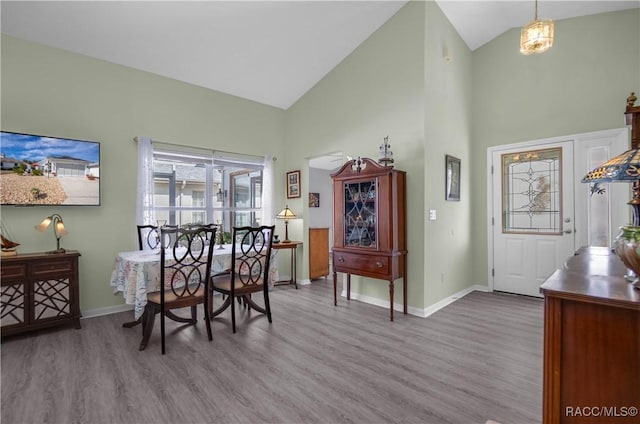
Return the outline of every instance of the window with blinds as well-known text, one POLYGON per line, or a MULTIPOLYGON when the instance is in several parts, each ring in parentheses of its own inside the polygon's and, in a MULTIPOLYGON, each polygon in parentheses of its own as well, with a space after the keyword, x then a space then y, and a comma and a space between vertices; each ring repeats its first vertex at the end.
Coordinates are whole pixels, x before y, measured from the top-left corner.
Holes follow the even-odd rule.
POLYGON ((156 219, 171 225, 183 226, 197 224, 222 224, 225 232, 230 232, 232 226, 261 225, 263 162, 262 158, 237 154, 222 153, 208 150, 169 145, 154 142, 153 146, 154 210, 156 219))

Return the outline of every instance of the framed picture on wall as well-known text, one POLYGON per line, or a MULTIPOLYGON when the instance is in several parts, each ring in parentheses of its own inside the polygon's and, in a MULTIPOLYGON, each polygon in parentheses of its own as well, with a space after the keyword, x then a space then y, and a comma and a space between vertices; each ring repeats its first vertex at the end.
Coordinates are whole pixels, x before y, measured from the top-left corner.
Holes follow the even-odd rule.
POLYGON ((309 207, 319 207, 319 193, 309 193, 309 207))
POLYGON ((300 190, 301 192, 300 181, 300 170, 293 171, 287 172, 286 176, 287 198, 299 198, 301 195, 300 190))
POLYGON ((446 184, 445 189, 445 200, 450 201, 460 201, 460 183, 461 161, 457 158, 446 154, 445 159, 445 173, 446 171, 445 180, 446 184))

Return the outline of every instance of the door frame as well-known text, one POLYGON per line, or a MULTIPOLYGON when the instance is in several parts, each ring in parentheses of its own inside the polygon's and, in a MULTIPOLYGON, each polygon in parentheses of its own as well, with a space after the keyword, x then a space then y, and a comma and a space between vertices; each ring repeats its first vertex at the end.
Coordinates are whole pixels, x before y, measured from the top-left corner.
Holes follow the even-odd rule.
MULTIPOLYGON (((625 149, 629 149, 630 141, 630 131, 628 127, 613 129, 603 130, 527 141, 489 147, 487 148, 486 165, 486 178, 487 196, 486 200, 487 208, 487 241, 488 253, 487 272, 488 290, 494 292, 494 277, 493 273, 494 265, 494 243, 493 236, 494 226, 497 225, 493 208, 494 191, 492 169, 494 152, 503 150, 516 149, 530 150, 544 148, 547 144, 557 143, 565 141, 573 141, 574 163, 574 171, 581 168, 575 164, 575 158, 578 151, 580 141, 584 140, 587 141, 595 138, 616 137, 623 137, 626 141, 625 149)), ((574 196, 573 203, 576 204, 576 194, 578 189, 576 175, 568 176, 574 180, 574 196)), ((574 226, 578 224, 575 221, 576 214, 573 212, 574 226)), ((612 202, 620 196, 614 196, 611 200, 612 202)), ((627 188, 630 199, 630 184, 628 184, 629 188, 627 188)), ((500 171, 495 168, 494 172, 500 171)), ((501 196, 501 192, 496 194, 501 196)), ((627 187, 621 187, 621 190, 627 187)))
MULTIPOLYGON (((338 169, 349 159, 342 149, 312 155, 304 158, 304 165, 302 169, 303 173, 301 190, 302 208, 302 216, 309 217, 310 215, 308 197, 310 182, 310 169, 313 168, 312 163, 316 160, 325 158, 335 160, 340 159, 336 164, 334 171, 338 169)), ((303 268, 302 272, 303 280, 298 280, 298 284, 311 284, 311 280, 308 278, 310 266, 309 263, 309 251, 307 247, 302 257, 302 261, 297 263, 302 263, 303 268)), ((309 246, 309 230, 310 224, 309 219, 304 219, 302 224, 303 230, 303 242, 305 246, 309 246)), ((330 219, 329 232, 329 242, 331 248, 333 244, 333 228, 332 219, 330 219)), ((332 203, 333 198, 321 200, 327 204, 332 203)), ((322 167, 318 169, 327 169, 322 167)), ((329 184, 332 184, 330 179, 329 184)))

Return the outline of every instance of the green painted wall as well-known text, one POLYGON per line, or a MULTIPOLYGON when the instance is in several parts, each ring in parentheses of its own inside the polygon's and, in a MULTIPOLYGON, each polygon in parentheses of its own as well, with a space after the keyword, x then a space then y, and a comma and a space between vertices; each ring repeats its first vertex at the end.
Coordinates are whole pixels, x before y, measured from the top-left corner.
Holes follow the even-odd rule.
POLYGON ((640 92, 640 9, 634 9, 557 21, 555 25, 555 39, 553 47, 541 55, 522 56, 519 52, 519 29, 513 29, 473 52, 473 134, 471 171, 474 176, 471 185, 473 210, 473 276, 476 283, 487 284, 487 226, 490 219, 487 215, 486 159, 487 147, 532 140, 623 127, 623 116, 626 98, 631 91, 640 92))
MULTIPOLYGON (((387 134, 396 160, 394 166, 407 172, 409 229, 408 243, 410 283, 408 287, 410 305, 421 307, 423 294, 422 276, 424 271, 421 259, 423 255, 424 137, 424 3, 419 2, 406 5, 288 110, 286 116, 287 164, 293 169, 305 169, 305 158, 341 150, 345 155, 377 159, 379 146, 387 134)), ((354 277, 352 291, 388 302, 388 284, 380 280, 370 280, 371 284, 361 285, 359 277, 354 277)), ((306 204, 302 198, 289 200, 289 206, 302 211, 306 204)), ((395 294, 398 303, 402 298, 401 284, 397 284, 395 294)), ((303 182, 309 178, 303 174, 303 182)))
POLYGON ((424 306, 427 307, 470 286, 473 282, 471 271, 471 213, 473 209, 470 186, 472 180, 470 147, 471 139, 472 53, 434 2, 426 2, 425 79, 426 83, 425 108, 424 206, 426 210, 421 217, 422 222, 427 222, 424 234, 424 306), (461 159, 461 201, 445 201, 445 157, 448 154, 461 159), (437 212, 437 221, 426 221, 427 212, 433 209, 437 212), (450 62, 444 59, 445 50, 449 52, 450 62))
MULTIPOLYGON (((376 158, 384 136, 389 135, 396 167, 407 172, 408 188, 408 267, 408 289, 409 305, 418 314, 428 305, 471 285, 471 262, 458 259, 470 257, 470 219, 469 215, 470 191, 466 188, 461 202, 444 202, 444 153, 456 155, 467 165, 469 157, 471 86, 471 53, 434 2, 410 2, 360 46, 291 108, 286 115, 287 164, 293 169, 304 168, 305 158, 342 150, 346 155, 376 158), (426 223, 426 209, 437 209, 440 213, 438 221, 426 223), (448 64, 442 57, 443 42, 447 44, 455 59, 448 64), (445 281, 441 282, 441 273, 445 273, 445 281)), ((354 276, 352 291, 367 297, 377 299, 384 305, 389 300, 387 283, 380 280, 363 280, 354 276)), ((288 201, 296 210, 304 210, 305 201, 288 201)), ((395 287, 395 302, 402 302, 401 283, 395 287)), ((468 188, 470 172, 466 168, 463 185, 468 188)))
MULTIPOLYGON (((101 141, 101 171, 102 207, 1 207, 2 220, 20 244, 19 252, 45 251, 55 248, 55 240, 51 230, 44 234, 36 232, 34 228, 45 216, 56 212, 62 214, 70 234, 62 239, 62 247, 79 250, 82 255, 80 260, 81 310, 94 310, 124 303, 120 295, 114 295, 109 283, 114 256, 119 251, 133 250, 137 245, 135 233, 135 213, 137 145, 131 139, 138 135, 147 135, 160 141, 259 155, 272 154, 282 159, 284 150, 284 111, 278 109, 129 68, 2 35, 1 114, 3 130, 101 141)), ((275 162, 276 176, 283 173, 284 160, 275 162)), ((284 196, 283 183, 276 186, 278 199, 284 196)))

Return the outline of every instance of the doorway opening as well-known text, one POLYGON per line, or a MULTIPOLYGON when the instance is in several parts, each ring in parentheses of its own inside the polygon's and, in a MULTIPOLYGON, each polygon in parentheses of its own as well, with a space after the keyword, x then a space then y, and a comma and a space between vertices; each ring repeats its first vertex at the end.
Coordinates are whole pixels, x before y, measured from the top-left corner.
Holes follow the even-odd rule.
POLYGON ((311 281, 322 278, 327 278, 331 271, 331 251, 333 244, 333 191, 331 174, 343 165, 345 160, 342 152, 333 152, 314 157, 308 158, 308 198, 304 202, 304 213, 306 218, 304 222, 306 243, 308 247, 305 260, 307 273, 306 277, 311 281))

